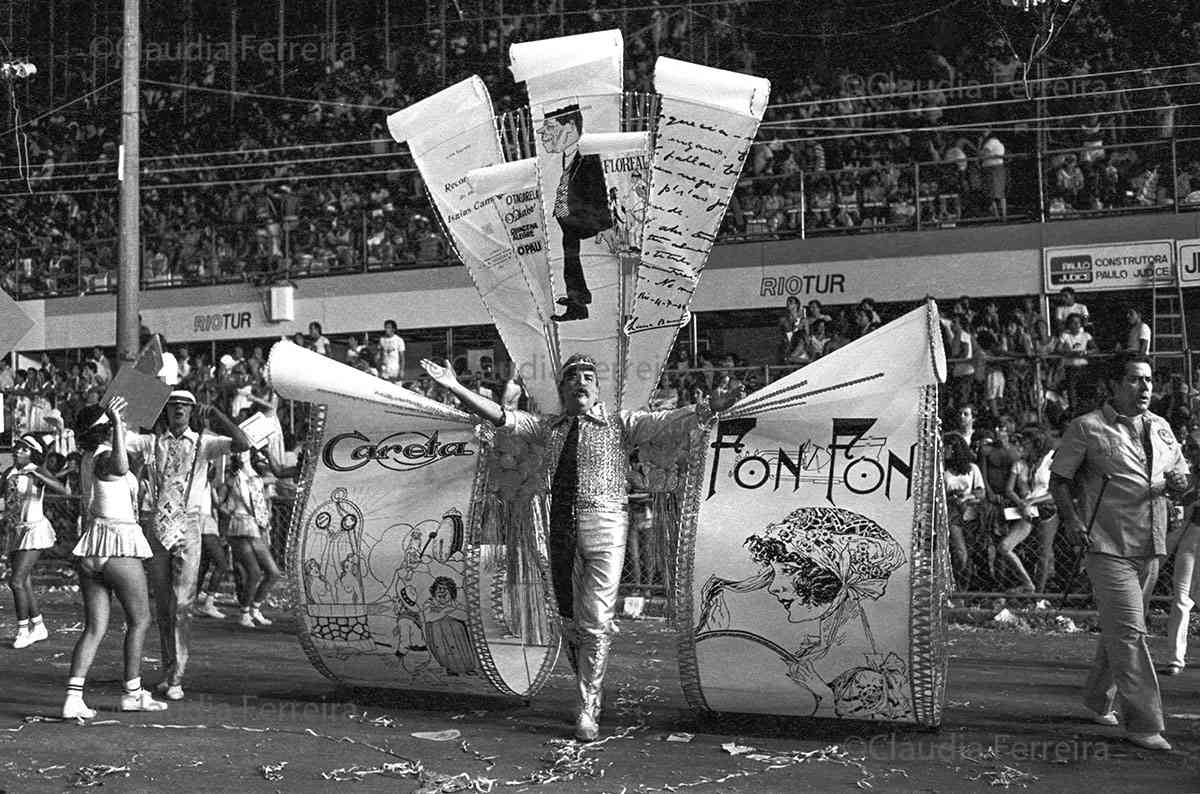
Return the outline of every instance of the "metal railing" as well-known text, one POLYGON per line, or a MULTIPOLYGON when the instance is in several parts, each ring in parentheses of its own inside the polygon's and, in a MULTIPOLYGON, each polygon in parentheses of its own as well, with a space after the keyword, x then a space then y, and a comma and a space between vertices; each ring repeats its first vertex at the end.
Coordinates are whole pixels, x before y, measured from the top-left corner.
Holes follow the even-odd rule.
MULTIPOLYGON (((1200 136, 1104 145, 1104 160, 1086 160, 1082 188, 1061 188, 1056 166, 1070 156, 1095 158, 1095 146, 1005 154, 999 173, 993 157, 875 164, 831 170, 800 169, 790 174, 746 175, 739 184, 719 235, 724 243, 850 233, 929 230, 991 223, 1044 222, 1127 213, 1178 212, 1200 209, 1200 175, 1179 181, 1180 163, 1200 160, 1200 136), (1157 162, 1158 174, 1132 173, 1142 163, 1157 162), (993 197, 999 183, 1004 202, 993 197)), ((238 225, 210 225, 196 232, 144 235, 142 288, 153 289, 253 281, 257 283, 385 270, 454 266, 458 263, 429 207, 423 202, 385 212, 375 209, 337 215, 317 214, 269 218, 238 225)), ((11 250, 0 261, 0 280, 12 296, 28 299, 116 291, 116 239, 59 242, 48 239, 40 244, 11 250)), ((509 158, 532 155, 534 130, 527 108, 501 115, 496 122, 509 158)), ((628 92, 624 100, 622 127, 632 130, 649 129, 657 112, 657 95, 628 92)))

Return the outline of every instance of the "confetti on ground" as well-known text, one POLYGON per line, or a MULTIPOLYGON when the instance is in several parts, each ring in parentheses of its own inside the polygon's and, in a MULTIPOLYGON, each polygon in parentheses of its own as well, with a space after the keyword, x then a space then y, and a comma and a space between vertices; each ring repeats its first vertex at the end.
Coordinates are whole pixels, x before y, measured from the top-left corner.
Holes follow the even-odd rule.
POLYGON ((571 781, 583 777, 601 777, 604 771, 601 767, 598 759, 589 755, 612 741, 630 738, 634 733, 645 728, 644 723, 622 728, 605 738, 595 742, 585 743, 564 739, 552 739, 545 743, 552 748, 552 753, 543 759, 543 768, 522 779, 506 781, 505 786, 542 785, 571 781))
POLYGON ((466 740, 463 740, 460 746, 463 752, 472 755, 473 757, 486 765, 485 772, 494 767, 498 756, 487 756, 480 752, 473 749, 466 740))
POLYGON ((456 729, 447 729, 449 730, 426 732, 414 732, 410 734, 412 737, 425 740, 439 742, 453 741, 460 738, 461 732, 456 729))
POLYGON ((403 762, 387 763, 371 767, 354 766, 341 768, 321 773, 323 779, 338 782, 360 782, 370 776, 417 777, 424 769, 419 763, 403 762))
POLYGON ((496 781, 485 778, 475 778, 464 772, 454 776, 450 776, 424 771, 419 780, 419 786, 413 794, 452 794, 456 792, 476 792, 480 794, 490 794, 496 781))
POLYGON ((281 761, 275 764, 262 764, 259 768, 265 779, 269 781, 279 781, 283 779, 282 771, 288 765, 289 761, 281 761))
POLYGON ((1169 718, 1191 720, 1200 720, 1200 714, 1194 713, 1176 713, 1167 715, 1169 718))
POLYGON ((119 766, 104 764, 92 765, 81 767, 76 771, 72 781, 73 787, 91 787, 104 785, 104 778, 116 775, 128 777, 131 771, 132 759, 129 764, 119 766))
POLYGON ((398 727, 400 723, 393 719, 384 715, 381 715, 374 718, 368 718, 367 711, 360 714, 347 714, 348 719, 377 727, 386 728, 398 727))
POLYGON ((692 742, 694 738, 694 734, 681 732, 679 733, 672 733, 665 737, 665 741, 679 743, 688 743, 692 742))
POLYGON ((863 765, 864 758, 854 757, 835 744, 815 751, 800 751, 794 750, 776 754, 754 752, 756 748, 727 743, 721 748, 732 755, 743 755, 746 759, 763 763, 760 767, 739 770, 716 778, 704 777, 691 781, 664 785, 657 788, 644 788, 640 791, 651 792, 664 791, 671 792, 704 786, 718 786, 735 779, 749 777, 802 764, 819 763, 829 763, 857 770, 860 774, 856 786, 861 789, 870 789, 874 787, 870 781, 876 776, 863 765))
MULTIPOLYGON (((356 745, 394 758, 398 761, 376 767, 345 767, 322 775, 330 781, 355 781, 372 774, 387 774, 418 779, 417 794, 454 794, 458 792, 474 792, 478 794, 489 794, 497 781, 463 772, 453 775, 443 774, 426 769, 419 760, 407 758, 385 747, 346 736, 339 737, 321 733, 310 728, 302 729, 262 728, 230 724, 209 726, 204 724, 132 724, 124 726, 130 728, 169 730, 222 730, 261 734, 268 733, 311 737, 338 744, 356 745)), ((103 777, 115 774, 129 775, 129 768, 136 759, 135 755, 126 767, 88 767, 80 770, 80 776, 86 771, 89 776, 85 780, 99 781, 103 777)), ((258 768, 267 780, 277 781, 282 779, 282 770, 288 762, 282 761, 276 764, 263 764, 258 768)), ((63 722, 61 719, 31 716, 20 726, 4 730, 16 732, 35 722, 63 722)), ((91 723, 90 727, 122 724, 118 719, 91 723)), ((77 785, 103 785, 99 782, 85 782, 77 785)), ((481 760, 490 760, 485 756, 470 751, 481 760)), ((458 738, 458 732, 453 730, 454 738, 458 738)))
POLYGON ((984 765, 991 764, 994 768, 982 770, 974 776, 967 774, 966 779, 973 782, 982 781, 993 787, 1001 787, 1007 789, 1015 785, 1025 788, 1031 783, 1037 781, 1038 777, 1032 774, 1000 762, 998 753, 994 747, 990 747, 977 755, 973 755, 966 751, 960 753, 963 758, 977 765, 984 765))

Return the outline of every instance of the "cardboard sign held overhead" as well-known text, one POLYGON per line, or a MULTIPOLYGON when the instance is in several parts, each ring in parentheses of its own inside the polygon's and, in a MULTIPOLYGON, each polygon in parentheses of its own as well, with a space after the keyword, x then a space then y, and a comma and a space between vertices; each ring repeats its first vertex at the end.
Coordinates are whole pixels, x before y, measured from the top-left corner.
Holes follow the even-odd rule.
POLYGON ((255 412, 238 425, 247 436, 253 448, 258 449, 266 447, 270 439, 275 432, 275 427, 265 414, 255 412))
POLYGON ((121 395, 128 403, 125 419, 130 429, 154 427, 172 389, 156 377, 128 365, 121 368, 109 383, 101 402, 103 406, 111 396, 121 395))

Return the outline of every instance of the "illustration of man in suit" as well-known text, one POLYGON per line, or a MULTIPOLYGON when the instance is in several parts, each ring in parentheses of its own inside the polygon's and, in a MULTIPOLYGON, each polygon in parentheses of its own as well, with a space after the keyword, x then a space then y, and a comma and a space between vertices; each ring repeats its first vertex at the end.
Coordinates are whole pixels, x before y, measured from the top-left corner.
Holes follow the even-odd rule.
POLYGON ((562 313, 553 317, 556 322, 586 319, 591 296, 580 260, 580 242, 612 227, 613 223, 608 206, 602 165, 599 155, 581 156, 578 146, 583 124, 578 104, 571 104, 547 113, 539 134, 546 151, 563 154, 563 171, 556 191, 553 214, 562 229, 564 258, 563 277, 567 294, 556 301, 565 308, 562 313))

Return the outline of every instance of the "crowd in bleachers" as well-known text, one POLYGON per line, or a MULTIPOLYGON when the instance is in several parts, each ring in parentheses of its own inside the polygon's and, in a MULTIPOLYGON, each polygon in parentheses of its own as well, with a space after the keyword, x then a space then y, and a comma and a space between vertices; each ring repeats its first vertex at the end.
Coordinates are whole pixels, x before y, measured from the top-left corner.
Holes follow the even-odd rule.
MULTIPOLYGON (((1056 81, 1031 86, 1047 96, 1026 103, 1019 64, 993 24, 968 25, 950 38, 913 28, 877 34, 880 46, 845 51, 835 36, 802 54, 778 44, 776 28, 762 25, 761 10, 730 3, 689 10, 676 7, 598 10, 585 14, 505 14, 496 26, 454 20, 423 43, 390 53, 393 69, 384 69, 381 53, 365 46, 338 51, 323 61, 289 65, 287 93, 303 102, 282 101, 257 93, 230 101, 226 63, 208 63, 190 75, 186 88, 148 67, 142 98, 142 277, 147 287, 300 276, 449 263, 449 252, 412 165, 383 130, 384 115, 473 72, 490 84, 499 111, 517 107, 521 96, 504 69, 503 43, 619 26, 626 38, 627 89, 650 91, 654 58, 665 54, 768 75, 773 82, 773 102, 723 226, 725 235, 781 235, 857 229, 949 226, 969 219, 1059 217, 1100 210, 1200 203, 1200 147, 1191 141, 1198 69, 1157 69, 1195 60, 1200 20, 1186 3, 1167 3, 1178 25, 1158 28, 1151 51, 1138 45, 1137 16, 1084 4, 1043 61, 1044 74, 1068 77, 1066 97, 1056 81)), ((0 146, 5 178, 2 286, 15 296, 62 295, 113 288, 117 238, 115 86, 59 110, 26 107, 23 146, 0 146), (16 168, 18 148, 28 161, 27 170, 16 168)), ((240 63, 239 80, 251 89, 275 84, 275 61, 240 63)), ((81 66, 73 84, 87 84, 81 66)))

